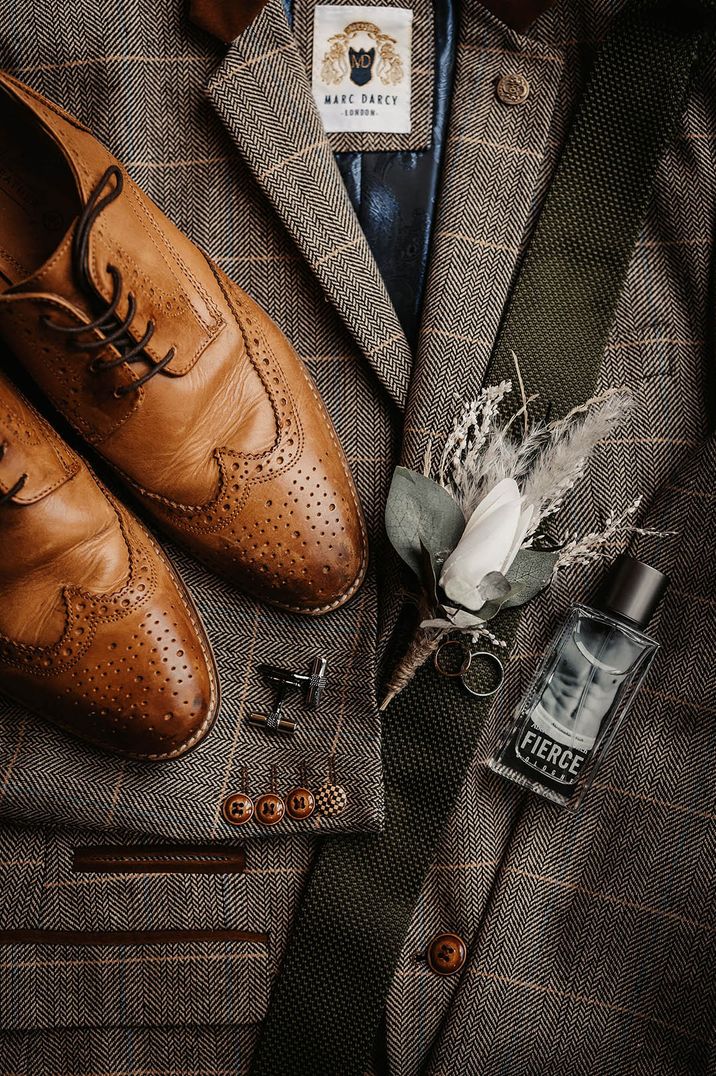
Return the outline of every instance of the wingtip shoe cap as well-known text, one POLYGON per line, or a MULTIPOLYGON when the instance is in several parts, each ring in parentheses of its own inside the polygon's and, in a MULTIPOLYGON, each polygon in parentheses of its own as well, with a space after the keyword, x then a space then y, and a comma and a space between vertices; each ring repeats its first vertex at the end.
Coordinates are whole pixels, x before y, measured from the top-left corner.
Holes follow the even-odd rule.
POLYGON ((211 650, 198 616, 176 572, 138 521, 99 485, 85 464, 29 405, 4 375, 0 375, 0 526, 3 536, 3 557, 0 566, 0 682, 4 693, 72 734, 103 749, 145 760, 175 759, 200 742, 213 723, 219 705, 218 681, 211 650))

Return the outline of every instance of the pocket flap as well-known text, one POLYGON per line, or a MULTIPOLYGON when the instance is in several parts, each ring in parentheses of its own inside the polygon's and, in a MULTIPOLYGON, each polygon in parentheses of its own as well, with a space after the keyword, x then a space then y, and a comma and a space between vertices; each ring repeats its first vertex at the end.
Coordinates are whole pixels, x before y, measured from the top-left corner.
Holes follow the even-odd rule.
POLYGON ((236 931, 167 931, 79 933, 63 931, 17 931, 0 934, 0 1026, 1 1030, 41 1029, 72 1027, 201 1025, 256 1023, 264 1017, 268 1001, 269 985, 268 936, 236 931))

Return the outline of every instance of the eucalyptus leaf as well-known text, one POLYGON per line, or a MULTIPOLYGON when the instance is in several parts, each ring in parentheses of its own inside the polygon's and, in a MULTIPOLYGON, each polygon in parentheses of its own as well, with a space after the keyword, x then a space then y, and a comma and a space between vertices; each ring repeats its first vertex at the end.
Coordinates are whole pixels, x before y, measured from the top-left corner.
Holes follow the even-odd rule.
POLYGON ((477 612, 476 615, 481 621, 488 621, 494 618, 500 611, 504 607, 506 598, 486 602, 477 612))
POLYGON ((511 592, 511 585, 505 576, 497 570, 486 574, 479 585, 474 591, 474 595, 470 604, 462 603, 460 607, 483 620, 488 619, 495 615, 511 592))
POLYGON ((434 575, 434 561, 438 554, 452 551, 457 544, 465 527, 465 519, 461 509, 452 496, 436 482, 404 467, 397 467, 394 473, 386 505, 385 521, 388 538, 398 554, 428 589, 432 585, 430 578, 426 576, 422 549, 423 545, 431 555, 434 575))
POLYGON ((475 615, 484 621, 492 619, 500 610, 511 593, 512 589, 511 585, 505 576, 496 570, 487 574, 480 583, 476 593, 477 600, 483 603, 475 609, 475 615))
POLYGON ((546 588, 550 581, 558 553, 531 549, 520 549, 517 554, 507 574, 508 579, 511 585, 511 592, 503 604, 502 608, 510 608, 520 606, 529 601, 546 588))
POLYGON ((492 601, 506 598, 510 594, 511 585, 508 579, 499 571, 493 571, 486 574, 483 578, 478 589, 479 595, 486 601, 492 601))

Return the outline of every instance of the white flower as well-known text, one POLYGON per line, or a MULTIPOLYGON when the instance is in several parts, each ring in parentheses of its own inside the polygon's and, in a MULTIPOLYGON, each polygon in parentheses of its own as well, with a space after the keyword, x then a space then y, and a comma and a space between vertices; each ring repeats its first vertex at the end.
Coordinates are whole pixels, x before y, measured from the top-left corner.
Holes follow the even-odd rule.
POLYGON ((507 573, 524 539, 532 518, 533 506, 523 507, 521 493, 514 478, 505 478, 496 484, 473 511, 458 544, 444 563, 439 583, 448 597, 466 609, 477 610, 483 605, 486 599, 479 589, 485 577, 492 572, 507 573))

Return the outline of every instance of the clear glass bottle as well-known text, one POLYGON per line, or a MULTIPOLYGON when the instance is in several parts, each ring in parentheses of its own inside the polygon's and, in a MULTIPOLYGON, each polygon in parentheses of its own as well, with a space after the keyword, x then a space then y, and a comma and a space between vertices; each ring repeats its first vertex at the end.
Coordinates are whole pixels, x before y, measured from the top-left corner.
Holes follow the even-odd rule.
POLYGON ((577 807, 650 665, 659 644, 644 631, 668 583, 667 577, 643 562, 624 556, 617 561, 591 606, 573 606, 489 765, 494 771, 554 801, 569 807, 577 807))

